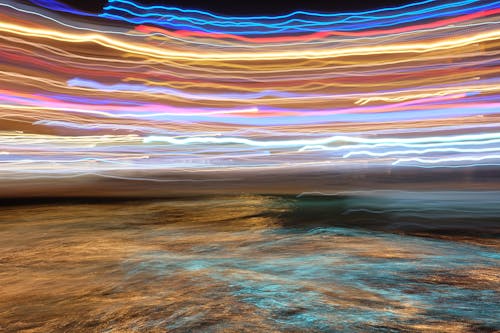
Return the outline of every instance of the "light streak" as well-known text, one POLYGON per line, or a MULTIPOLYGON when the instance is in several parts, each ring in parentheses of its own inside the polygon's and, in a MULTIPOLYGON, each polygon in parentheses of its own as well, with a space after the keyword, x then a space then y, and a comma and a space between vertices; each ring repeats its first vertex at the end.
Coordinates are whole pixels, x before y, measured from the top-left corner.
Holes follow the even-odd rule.
POLYGON ((357 30, 390 25, 395 23, 428 19, 441 15, 445 16, 458 15, 471 9, 468 8, 448 11, 443 11, 449 8, 458 7, 473 4, 476 0, 467 0, 465 1, 457 1, 448 4, 426 7, 414 10, 406 10, 411 7, 430 3, 426 1, 387 9, 367 11, 358 13, 320 13, 296 12, 281 16, 272 17, 223 17, 200 11, 185 10, 173 7, 154 6, 146 7, 138 5, 130 1, 111 1, 109 5, 104 8, 105 12, 100 16, 137 24, 148 23, 170 27, 172 23, 192 30, 208 32, 216 31, 221 32, 237 30, 240 35, 253 35, 279 33, 291 33, 299 31, 330 30, 340 25, 343 30, 357 30), (176 10, 184 14, 200 14, 200 16, 182 15, 175 14, 176 10), (136 12, 135 9, 141 9, 144 13, 136 12), (312 20, 303 17, 311 16, 312 20), (203 16, 210 16, 205 20, 203 16), (252 27, 257 28, 252 31, 252 27))
POLYGON ((419 150, 399 150, 379 153, 375 152, 367 151, 356 151, 347 153, 342 157, 346 158, 357 155, 367 155, 373 157, 385 157, 395 155, 419 155, 433 153, 451 152, 456 153, 482 153, 487 152, 500 151, 500 147, 496 147, 492 148, 471 149, 457 148, 438 148, 419 150))
POLYGON ((278 146, 291 147, 317 145, 324 145, 339 142, 362 143, 360 144, 373 143, 383 144, 392 143, 410 143, 457 142, 496 139, 500 139, 500 133, 489 133, 485 134, 464 135, 452 136, 427 137, 411 138, 365 138, 346 136, 334 136, 320 139, 300 140, 281 140, 259 141, 243 138, 227 137, 223 138, 215 137, 199 137, 179 138, 173 137, 151 136, 145 138, 144 143, 163 142, 176 145, 183 145, 196 143, 225 144, 239 144, 260 147, 269 147, 278 146))
POLYGON ((291 170, 323 170, 357 172, 383 169, 448 167, 452 168, 497 167, 500 148, 500 31, 497 24, 500 13, 500 1, 465 0, 450 2, 428 0, 397 7, 350 13, 323 13, 295 12, 279 16, 230 17, 196 10, 161 6, 146 6, 127 0, 111 0, 101 14, 84 13, 56 1, 33 0, 39 7, 7 0, 0 4, 0 179, 61 179, 101 175, 110 179, 162 182, 158 174, 172 172, 192 175, 223 172, 236 175, 216 179, 240 179, 238 172, 287 172, 291 170), (64 13, 80 16, 78 20, 64 13))
POLYGON ((449 158, 424 159, 422 158, 402 158, 397 160, 393 163, 394 165, 406 162, 418 162, 424 164, 438 164, 452 162, 474 162, 493 159, 500 159, 500 154, 496 154, 494 155, 472 156, 447 157, 449 158))
POLYGON ((389 54, 410 53, 423 53, 431 51, 448 50, 474 44, 496 40, 500 37, 500 33, 498 29, 464 37, 449 38, 423 43, 390 44, 381 46, 342 48, 344 49, 323 49, 312 51, 298 50, 294 52, 290 51, 264 52, 241 52, 236 54, 212 52, 200 53, 196 52, 168 50, 136 43, 132 44, 119 39, 96 33, 87 34, 62 32, 49 29, 33 29, 29 27, 4 22, 0 22, 0 31, 29 37, 44 38, 60 42, 81 43, 92 42, 102 46, 152 59, 161 59, 165 58, 189 60, 257 60, 312 59, 389 54))

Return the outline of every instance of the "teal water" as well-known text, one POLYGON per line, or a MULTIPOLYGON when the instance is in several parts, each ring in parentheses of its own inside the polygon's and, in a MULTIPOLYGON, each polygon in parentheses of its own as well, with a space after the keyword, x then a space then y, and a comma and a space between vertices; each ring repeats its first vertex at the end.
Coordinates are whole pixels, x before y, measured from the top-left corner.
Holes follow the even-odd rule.
POLYGON ((79 200, 68 202, 25 203, 1 207, 0 229, 0 332, 17 332, 322 332, 492 332, 500 330, 500 259, 496 197, 484 193, 473 198, 466 195, 450 196, 440 201, 431 196, 401 195, 391 200, 381 194, 375 197, 287 197, 265 196, 215 197, 130 201, 79 200))

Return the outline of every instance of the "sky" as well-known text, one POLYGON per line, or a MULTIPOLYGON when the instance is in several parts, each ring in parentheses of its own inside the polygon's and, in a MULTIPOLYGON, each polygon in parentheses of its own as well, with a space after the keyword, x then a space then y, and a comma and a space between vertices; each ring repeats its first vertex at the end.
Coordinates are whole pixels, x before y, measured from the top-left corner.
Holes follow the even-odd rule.
POLYGON ((12 196, 12 187, 23 195, 103 195, 155 195, 187 193, 325 193, 374 189, 412 189, 446 182, 447 188, 498 188, 500 157, 500 137, 498 49, 500 34, 497 24, 500 11, 496 0, 424 1, 404 6, 402 2, 268 1, 262 9, 247 1, 226 4, 222 1, 171 1, 155 2, 164 6, 183 6, 180 10, 148 6, 153 2, 137 0, 147 6, 118 0, 103 8, 86 0, 78 1, 80 11, 73 11, 50 0, 30 0, 48 8, 40 10, 19 0, 1 0, 0 38, 5 41, 0 52, 2 90, 0 96, 3 119, 0 128, 0 180, 5 196, 12 196), (256 15, 288 14, 297 10, 332 13, 273 17, 256 19, 256 15), (210 11, 218 17, 183 8, 210 11), (92 10, 99 15, 87 15, 82 9, 92 10))

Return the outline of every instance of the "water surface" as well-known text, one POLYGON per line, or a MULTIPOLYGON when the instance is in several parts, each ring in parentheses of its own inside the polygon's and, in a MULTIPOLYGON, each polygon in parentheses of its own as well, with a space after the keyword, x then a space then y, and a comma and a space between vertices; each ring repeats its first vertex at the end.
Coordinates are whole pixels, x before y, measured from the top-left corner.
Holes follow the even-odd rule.
POLYGON ((360 197, 305 198, 257 196, 184 198, 129 201, 93 201, 50 202, 1 206, 0 230, 0 330, 7 332, 121 332, 134 331, 157 332, 439 332, 493 332, 500 329, 500 262, 496 200, 463 201, 459 208, 455 199, 439 205, 430 196, 426 200, 402 199, 383 202, 360 197))

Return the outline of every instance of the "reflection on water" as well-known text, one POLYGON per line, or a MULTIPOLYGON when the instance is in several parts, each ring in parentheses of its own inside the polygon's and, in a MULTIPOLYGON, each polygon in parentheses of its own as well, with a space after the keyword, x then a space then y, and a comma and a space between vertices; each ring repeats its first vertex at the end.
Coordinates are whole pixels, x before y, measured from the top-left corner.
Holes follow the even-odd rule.
POLYGON ((436 201, 427 197, 427 202, 433 202, 434 210, 425 209, 425 203, 402 198, 384 203, 363 198, 303 198, 247 196, 117 202, 95 202, 51 203, 0 207, 0 331, 52 332, 56 331, 113 332, 139 331, 156 332, 257 332, 370 332, 491 332, 500 329, 500 260, 495 208, 499 206, 481 199, 482 213, 469 201, 469 207, 449 205, 438 207, 436 201), (464 210, 453 230, 451 220, 443 221, 444 228, 429 228, 437 223, 440 212, 464 210), (469 228, 475 215, 478 233, 469 228))

